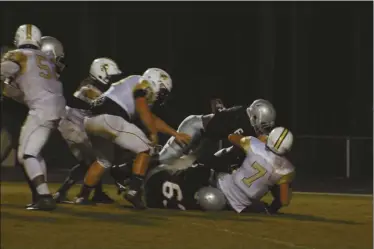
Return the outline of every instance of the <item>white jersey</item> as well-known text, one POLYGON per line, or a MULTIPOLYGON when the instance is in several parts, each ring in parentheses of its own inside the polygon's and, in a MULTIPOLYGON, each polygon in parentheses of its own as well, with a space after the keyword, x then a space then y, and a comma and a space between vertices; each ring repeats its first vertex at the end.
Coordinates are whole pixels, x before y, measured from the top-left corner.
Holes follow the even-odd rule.
POLYGON ((235 210, 239 213, 247 207, 251 205, 251 199, 260 200, 269 190, 274 185, 292 181, 294 173, 294 166, 284 157, 279 156, 266 149, 266 144, 254 137, 246 137, 241 140, 241 144, 247 153, 247 155, 240 168, 232 174, 224 174, 219 177, 218 182, 218 187, 222 190, 231 206, 235 210))
POLYGON ((19 65, 19 70, 14 81, 14 85, 22 91, 24 95, 23 99, 25 103, 29 108, 30 112, 34 112, 42 116, 43 119, 53 120, 54 119, 58 119, 64 114, 65 102, 63 91, 62 83, 57 79, 54 62, 45 55, 42 51, 30 49, 19 49, 10 51, 3 56, 3 61, 11 61, 19 65))
MULTIPOLYGON (((94 86, 90 84, 88 84, 78 89, 74 94, 75 97, 80 99, 89 104, 91 104, 95 99, 99 97, 102 93, 99 89, 94 86)), ((86 110, 68 107, 67 105, 66 110, 66 118, 79 125, 83 125, 84 118, 92 116, 92 114, 90 110, 86 110)))
POLYGON ((151 106, 155 100, 155 95, 148 81, 144 80, 142 76, 136 75, 132 75, 118 82, 111 85, 111 86, 103 95, 110 99, 116 103, 122 108, 126 111, 130 119, 134 117, 135 111, 135 100, 133 95, 135 90, 144 90, 146 93, 146 99, 151 106))

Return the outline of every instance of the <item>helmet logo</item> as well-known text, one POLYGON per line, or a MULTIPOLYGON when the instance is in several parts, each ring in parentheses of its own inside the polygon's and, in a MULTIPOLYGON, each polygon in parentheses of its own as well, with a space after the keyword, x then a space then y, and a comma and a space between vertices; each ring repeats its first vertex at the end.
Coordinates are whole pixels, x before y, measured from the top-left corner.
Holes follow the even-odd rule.
POLYGON ((160 77, 162 80, 167 80, 168 78, 168 76, 162 73, 161 72, 160 77))
POLYGON ((100 68, 102 72, 108 73, 107 72, 108 68, 109 70, 109 65, 107 64, 102 64, 100 68))

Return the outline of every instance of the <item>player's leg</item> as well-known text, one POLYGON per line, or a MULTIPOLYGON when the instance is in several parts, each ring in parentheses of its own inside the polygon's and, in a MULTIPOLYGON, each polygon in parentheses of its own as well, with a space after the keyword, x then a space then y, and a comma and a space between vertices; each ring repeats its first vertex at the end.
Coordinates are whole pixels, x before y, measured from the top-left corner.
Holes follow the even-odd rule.
MULTIPOLYGON (((121 123, 121 127, 116 127, 117 131, 121 131, 117 135, 113 141, 115 144, 122 148, 130 151, 136 154, 132 169, 132 175, 129 183, 129 187, 127 192, 125 195, 125 199, 132 203, 135 208, 139 208, 141 209, 145 208, 145 204, 143 203, 141 190, 148 167, 150 158, 150 150, 151 152, 150 142, 146 136, 138 127, 130 123, 126 122, 121 123)), ((113 124, 112 127, 115 127, 113 124)))
POLYGON ((181 145, 177 143, 174 137, 171 137, 167 142, 161 151, 159 155, 159 163, 166 164, 171 163, 175 159, 180 158, 184 154, 188 154, 189 150, 196 146, 201 137, 201 133, 204 128, 202 119, 202 115, 192 115, 184 119, 179 126, 177 131, 180 132, 185 133, 191 136, 191 141, 189 145, 185 146, 181 145))
POLYGON ((71 187, 77 182, 82 180, 87 170, 89 165, 84 162, 82 154, 78 147, 78 144, 83 142, 84 139, 79 131, 81 130, 79 126, 70 120, 66 117, 59 122, 58 129, 62 137, 68 146, 72 154, 77 160, 79 163, 72 167, 68 175, 62 184, 54 195, 54 199, 58 202, 62 202, 69 203, 67 198, 67 194, 71 187))
POLYGON ((55 121, 43 121, 34 115, 29 115, 21 131, 20 142, 18 153, 18 159, 23 164, 26 173, 33 185, 35 187, 39 197, 36 203, 28 208, 33 210, 37 209, 42 210, 51 210, 55 208, 56 204, 52 197, 46 181, 45 169, 42 161, 40 155, 41 150, 47 141, 50 135, 52 130, 55 126, 55 121))
POLYGON ((94 151, 96 156, 96 160, 89 166, 88 170, 85 175, 84 179, 84 183, 79 193, 76 198, 75 203, 80 204, 91 204, 89 197, 94 188, 99 184, 102 176, 106 170, 112 166, 114 155, 114 145, 112 141, 115 137, 117 132, 107 125, 104 118, 104 115, 99 115, 85 120, 85 127, 86 131, 91 143, 93 151, 94 151))
MULTIPOLYGON (((95 161, 96 157, 91 146, 91 144, 84 129, 83 125, 79 125, 75 123, 67 118, 65 118, 60 121, 59 128, 58 128, 62 136, 66 142, 70 150, 79 163, 72 168, 69 172, 69 174, 62 185, 54 195, 55 200, 58 202, 63 202, 70 203, 67 199, 67 193, 70 189, 77 182, 82 181, 90 165, 95 161)), ((114 201, 107 195, 103 191, 101 182, 99 182, 95 188, 93 199, 95 202, 102 203, 113 203, 114 201)))
POLYGON ((20 131, 27 116, 27 108, 14 100, 6 97, 4 97, 1 103, 2 103, 3 118, 1 124, 1 162, 7 158, 13 149, 16 151, 15 156, 15 167, 19 167, 24 175, 32 194, 32 204, 26 205, 29 206, 36 202, 38 196, 35 188, 29 178, 23 166, 19 162, 18 157, 17 159, 18 146, 20 135, 20 131))

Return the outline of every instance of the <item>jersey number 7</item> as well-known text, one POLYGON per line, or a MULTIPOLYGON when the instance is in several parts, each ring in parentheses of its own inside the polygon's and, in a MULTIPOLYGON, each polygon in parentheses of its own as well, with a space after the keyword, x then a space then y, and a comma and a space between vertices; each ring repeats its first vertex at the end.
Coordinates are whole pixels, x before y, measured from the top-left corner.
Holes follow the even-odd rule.
POLYGON ((255 174, 249 177, 243 178, 243 183, 247 185, 250 188, 253 183, 253 182, 264 176, 267 172, 267 170, 262 166, 259 163, 255 162, 250 166, 257 171, 255 174))

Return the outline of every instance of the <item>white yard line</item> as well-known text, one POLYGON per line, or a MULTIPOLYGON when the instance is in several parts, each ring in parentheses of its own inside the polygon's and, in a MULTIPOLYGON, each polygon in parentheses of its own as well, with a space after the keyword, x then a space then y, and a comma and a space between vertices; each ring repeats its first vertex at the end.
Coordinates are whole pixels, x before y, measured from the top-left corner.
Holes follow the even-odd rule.
MULTIPOLYGON (((257 236, 250 234, 246 234, 238 232, 235 232, 227 229, 219 228, 215 225, 215 230, 217 231, 229 233, 235 235, 243 236, 243 237, 247 238, 251 238, 264 241, 267 241, 275 244, 288 246, 288 247, 292 248, 309 249, 316 249, 312 247, 310 247, 297 245, 291 242, 283 241, 266 237, 262 236, 257 236)), ((204 224, 198 223, 190 223, 193 225, 211 229, 212 227, 209 226, 204 224)))
POLYGON ((296 194, 307 195, 319 195, 334 196, 338 196, 361 197, 371 197, 372 199, 373 195, 371 194, 359 194, 341 193, 333 193, 315 192, 292 192, 296 194))

